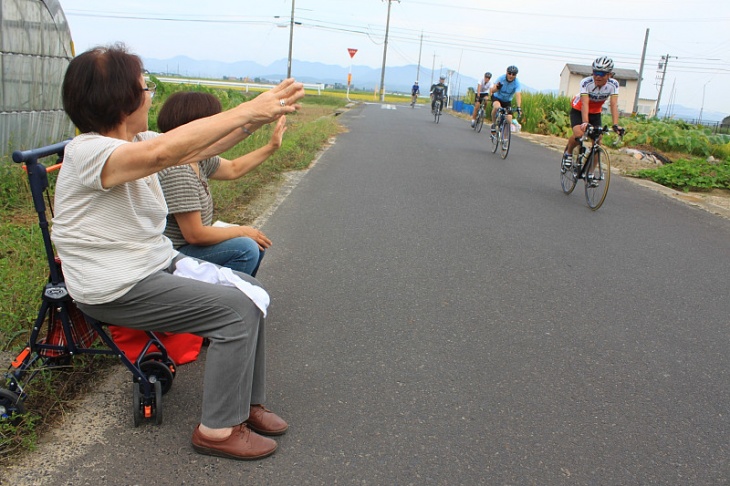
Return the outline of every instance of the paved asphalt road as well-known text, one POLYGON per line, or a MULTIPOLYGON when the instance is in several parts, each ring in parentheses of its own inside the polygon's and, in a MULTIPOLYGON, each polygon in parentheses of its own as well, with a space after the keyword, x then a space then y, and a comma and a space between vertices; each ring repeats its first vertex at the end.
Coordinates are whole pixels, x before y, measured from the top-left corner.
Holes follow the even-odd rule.
POLYGON ((257 462, 244 463, 195 455, 188 441, 199 414, 201 363, 181 367, 165 403, 165 424, 132 428, 128 382, 104 396, 122 397, 105 405, 108 421, 92 447, 75 438, 56 462, 22 474, 36 484, 154 484, 383 485, 728 484, 730 476, 730 222, 614 176, 605 205, 595 213, 586 208, 582 183, 570 197, 560 191, 557 154, 516 137, 507 161, 489 152, 487 133, 475 134, 464 120, 445 115, 437 126, 424 107, 360 105, 340 117, 347 127, 268 220, 263 228, 274 242, 258 275, 273 296, 268 331, 268 405, 292 424, 273 457, 257 462))

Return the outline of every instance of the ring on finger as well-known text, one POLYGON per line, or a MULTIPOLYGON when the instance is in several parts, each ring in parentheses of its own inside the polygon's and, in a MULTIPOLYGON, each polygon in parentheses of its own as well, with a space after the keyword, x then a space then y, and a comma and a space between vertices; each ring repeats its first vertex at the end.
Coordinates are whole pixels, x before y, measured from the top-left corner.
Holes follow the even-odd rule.
POLYGON ((284 99, 280 99, 279 102, 279 103, 281 107, 285 107, 286 105, 286 101, 284 99))

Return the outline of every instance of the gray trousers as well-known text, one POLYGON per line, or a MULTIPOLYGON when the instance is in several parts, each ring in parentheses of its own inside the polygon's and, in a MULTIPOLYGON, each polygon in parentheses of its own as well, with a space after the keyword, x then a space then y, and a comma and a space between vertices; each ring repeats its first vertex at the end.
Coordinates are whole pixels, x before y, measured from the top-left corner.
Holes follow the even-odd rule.
MULTIPOLYGON (((210 339, 210 344, 206 356, 201 424, 211 428, 222 428, 238 425, 248 418, 250 403, 260 404, 265 402, 265 327, 262 313, 249 298, 236 288, 202 282, 173 275, 174 262, 166 269, 156 272, 138 283, 124 296, 112 302, 98 305, 76 304, 83 312, 102 322, 142 330, 179 333, 191 333, 210 339)), ((243 279, 261 287, 257 280, 243 273, 233 272, 243 279)))

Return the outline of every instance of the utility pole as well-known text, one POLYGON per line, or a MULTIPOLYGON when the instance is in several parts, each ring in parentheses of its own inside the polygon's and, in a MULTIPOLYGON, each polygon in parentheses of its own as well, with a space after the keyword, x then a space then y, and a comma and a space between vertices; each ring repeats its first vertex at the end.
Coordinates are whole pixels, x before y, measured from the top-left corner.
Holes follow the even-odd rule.
POLYGON ((643 72, 646 53, 648 41, 649 34, 649 30, 647 27, 646 31, 644 44, 640 63, 639 74, 636 92, 632 110, 632 115, 636 116, 638 109, 638 104, 640 95, 640 91, 643 77, 643 72))
POLYGON ((435 64, 435 60, 436 54, 434 53, 433 57, 431 75, 431 85, 435 84, 434 83, 434 76, 435 64))
MULTIPOLYGON (((384 83, 386 64, 387 51, 389 28, 390 16, 392 0, 384 0, 388 2, 388 6, 386 28, 384 44, 383 57, 382 67, 381 71, 380 88, 380 99, 382 103, 384 100, 384 96, 385 92, 384 83)), ((396 0, 396 1, 400 2, 400 0, 396 0)))
POLYGON ((422 50, 423 38, 423 32, 421 32, 419 49, 418 64, 417 74, 416 78, 416 82, 418 82, 420 77, 421 59, 422 50))
POLYGON ((668 62, 671 57, 678 58, 675 56, 671 56, 669 54, 661 57, 663 63, 659 63, 659 69, 663 69, 662 75, 661 77, 659 91, 656 104, 656 111, 655 116, 659 117, 660 106, 660 102, 667 69, 668 62))
POLYGON ((291 78, 292 62, 293 35, 294 22, 295 6, 295 0, 292 0, 292 5, 290 21, 290 31, 289 46, 288 59, 287 74, 287 78, 291 78))
POLYGON ((702 117, 705 100, 705 93, 706 85, 710 83, 710 79, 703 85, 703 89, 702 102, 699 114, 698 125, 702 125, 702 117))

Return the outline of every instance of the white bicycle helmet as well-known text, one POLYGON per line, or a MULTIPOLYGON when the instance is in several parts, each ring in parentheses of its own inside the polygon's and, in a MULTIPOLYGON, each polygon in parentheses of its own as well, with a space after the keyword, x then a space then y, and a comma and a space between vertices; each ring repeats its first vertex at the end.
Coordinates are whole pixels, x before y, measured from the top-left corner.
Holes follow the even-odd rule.
POLYGON ((610 72, 614 69, 614 64, 612 59, 606 56, 603 56, 598 58, 593 62, 592 66, 593 70, 610 72))

